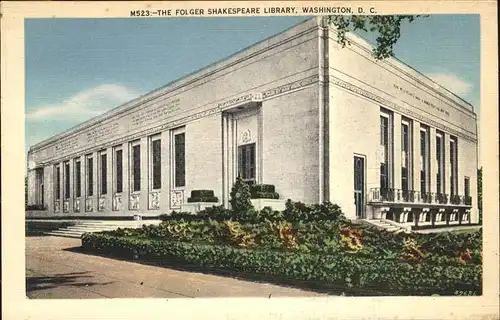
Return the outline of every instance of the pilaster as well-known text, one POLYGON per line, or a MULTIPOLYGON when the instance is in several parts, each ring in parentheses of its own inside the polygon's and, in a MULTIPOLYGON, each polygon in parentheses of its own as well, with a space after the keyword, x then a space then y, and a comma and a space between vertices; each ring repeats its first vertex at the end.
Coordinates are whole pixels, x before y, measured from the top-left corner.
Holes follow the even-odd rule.
POLYGON ((148 155, 148 137, 142 137, 140 140, 140 170, 141 174, 140 189, 141 187, 140 194, 140 199, 139 212, 143 213, 147 213, 149 205, 148 206, 149 188, 149 181, 148 170, 149 166, 148 155))
POLYGON ((170 191, 171 187, 170 170, 170 134, 168 130, 161 133, 161 182, 160 205, 160 210, 162 214, 166 213, 166 214, 170 213, 170 191))
POLYGON ((397 113, 393 113, 393 132, 392 139, 394 147, 393 166, 393 173, 394 171, 393 180, 393 187, 396 189, 400 189, 402 188, 401 184, 401 180, 402 172, 401 173, 402 160, 401 129, 401 115, 397 113))
POLYGON ((55 190, 54 183, 54 167, 53 165, 49 165, 44 168, 44 198, 47 208, 50 213, 54 213, 54 188, 55 190))
POLYGON ((106 174, 107 186, 107 190, 105 204, 105 212, 111 212, 112 210, 113 190, 113 186, 115 182, 113 180, 113 163, 114 165, 113 156, 113 148, 109 146, 106 150, 107 158, 107 166, 106 170, 107 176, 106 174))
POLYGON ((444 137, 443 142, 444 140, 443 153, 444 166, 443 185, 443 193, 448 195, 449 197, 451 194, 451 183, 452 185, 451 177, 450 148, 450 135, 446 133, 443 133, 444 137))
POLYGON ((412 160, 411 162, 413 166, 412 171, 412 189, 415 191, 421 192, 420 179, 420 173, 421 167, 420 160, 421 156, 420 147, 420 123, 416 121, 413 121, 412 132, 412 160))
POLYGON ((35 205, 36 203, 36 169, 32 169, 27 172, 27 201, 28 205, 35 205))
POLYGON ((121 209, 121 213, 125 215, 125 214, 129 213, 130 199, 130 174, 131 170, 130 168, 131 164, 130 153, 131 155, 130 144, 126 141, 122 146, 122 184, 121 209))
POLYGON ((93 194, 92 199, 93 207, 92 211, 97 213, 99 197, 98 180, 99 175, 98 174, 99 165, 98 167, 99 158, 98 160, 99 153, 97 151, 92 153, 93 161, 93 194))
POLYGON ((69 165, 69 200, 68 198, 69 206, 69 211, 70 213, 74 213, 74 200, 75 196, 74 183, 74 159, 70 159, 69 161, 68 159, 69 165))
POLYGON ((437 189, 437 182, 436 177, 437 173, 436 146, 436 129, 430 126, 429 131, 429 160, 430 170, 429 187, 429 191, 433 193, 436 193, 437 189))

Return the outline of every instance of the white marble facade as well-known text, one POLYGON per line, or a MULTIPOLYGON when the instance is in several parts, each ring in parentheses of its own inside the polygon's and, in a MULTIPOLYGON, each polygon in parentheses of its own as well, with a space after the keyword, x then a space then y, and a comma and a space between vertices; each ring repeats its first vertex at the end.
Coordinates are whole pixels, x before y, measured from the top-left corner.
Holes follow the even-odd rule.
POLYGON ((28 155, 29 203, 47 205, 44 215, 131 216, 138 214, 154 216, 180 209, 194 189, 212 189, 221 203, 228 207, 230 188, 239 172, 255 183, 273 184, 283 201, 289 199, 311 203, 329 201, 339 204, 349 218, 379 218, 386 215, 422 222, 435 219, 443 209, 447 219, 477 221, 477 118, 472 106, 408 66, 393 58, 377 62, 370 56, 371 48, 366 42, 353 36, 349 47, 341 48, 335 40, 335 32, 319 18, 314 18, 161 89, 131 101, 107 113, 31 147, 28 155), (67 203, 55 197, 56 181, 63 183, 69 178, 71 191, 67 203), (390 147, 387 151, 381 145, 381 115, 387 115, 390 147), (57 179, 55 166, 70 162, 70 174, 57 179), (441 168, 437 164, 437 135, 442 136, 441 168), (381 186, 381 164, 387 162, 387 186, 381 186), (421 131, 426 131, 426 155, 421 154, 421 131), (75 161, 81 162, 80 179, 76 178, 75 161), (78 180, 81 196, 74 196, 78 180), (451 140, 454 144, 453 160, 450 156, 451 140), (438 168, 442 171, 438 190, 438 168), (402 139, 404 130, 408 141, 402 139))

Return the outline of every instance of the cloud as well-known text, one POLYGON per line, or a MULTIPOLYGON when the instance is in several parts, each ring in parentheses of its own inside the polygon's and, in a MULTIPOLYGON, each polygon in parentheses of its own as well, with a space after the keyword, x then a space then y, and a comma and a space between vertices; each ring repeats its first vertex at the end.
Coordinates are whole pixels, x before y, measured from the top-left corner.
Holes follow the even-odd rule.
POLYGON ((432 74, 428 74, 428 77, 435 81, 437 83, 454 93, 460 96, 467 96, 472 90, 474 86, 473 84, 465 81, 461 79, 457 76, 453 74, 439 73, 432 74))
POLYGON ((53 120, 85 120, 103 113, 115 107, 139 96, 135 91, 124 86, 113 84, 103 84, 96 87, 81 91, 75 95, 57 104, 46 105, 38 107, 26 115, 28 120, 33 121, 43 121, 48 119, 53 120))

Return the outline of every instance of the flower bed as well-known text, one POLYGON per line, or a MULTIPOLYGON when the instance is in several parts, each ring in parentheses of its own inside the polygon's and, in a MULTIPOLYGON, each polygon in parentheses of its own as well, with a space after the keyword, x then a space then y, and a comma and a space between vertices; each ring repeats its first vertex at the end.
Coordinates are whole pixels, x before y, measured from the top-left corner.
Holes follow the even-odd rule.
POLYGON ((473 264, 464 265, 456 264, 437 265, 433 263, 408 263, 393 259, 377 259, 354 255, 349 253, 339 253, 334 255, 302 252, 236 248, 230 245, 217 245, 200 243, 119 236, 100 233, 93 233, 82 236, 83 247, 87 250, 104 254, 118 255, 125 258, 153 260, 168 266, 171 262, 191 264, 209 269, 218 268, 263 275, 272 276, 278 279, 291 279, 311 281, 320 281, 326 284, 363 289, 374 289, 400 295, 429 295, 433 294, 452 295, 457 290, 466 290, 480 295, 481 290, 480 281, 482 274, 481 266, 473 264))
POLYGON ((130 258, 153 259, 167 264, 172 261, 191 264, 204 268, 214 268, 253 273, 281 279, 294 279, 300 281, 319 281, 327 284, 360 289, 375 289, 389 293, 409 295, 421 295, 436 294, 447 295, 465 291, 481 295, 482 263, 481 229, 470 233, 455 234, 449 232, 437 234, 395 234, 360 225, 356 225, 346 220, 339 207, 330 203, 309 206, 288 201, 284 211, 274 211, 268 208, 258 211, 253 209, 237 212, 219 207, 208 208, 196 215, 174 213, 159 225, 151 225, 136 229, 123 229, 83 235, 82 244, 88 250, 130 258))

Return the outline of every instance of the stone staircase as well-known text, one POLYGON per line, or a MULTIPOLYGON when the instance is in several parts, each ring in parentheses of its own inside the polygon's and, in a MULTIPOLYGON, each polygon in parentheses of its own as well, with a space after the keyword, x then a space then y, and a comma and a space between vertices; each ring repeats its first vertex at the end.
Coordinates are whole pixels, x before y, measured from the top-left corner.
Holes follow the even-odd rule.
POLYGON ((406 233, 410 233, 411 231, 411 227, 406 226, 392 221, 390 220, 372 219, 368 220, 369 219, 364 219, 363 222, 368 225, 376 227, 376 228, 385 230, 389 232, 392 232, 396 234, 404 232, 406 233))
POLYGON ((137 221, 133 220, 118 220, 114 221, 110 220, 83 220, 75 223, 75 225, 69 226, 52 231, 44 232, 45 235, 73 238, 80 238, 85 233, 89 232, 110 231, 115 230, 119 228, 141 228, 144 224, 148 225, 153 224, 157 225, 161 223, 161 220, 141 220, 137 221))

